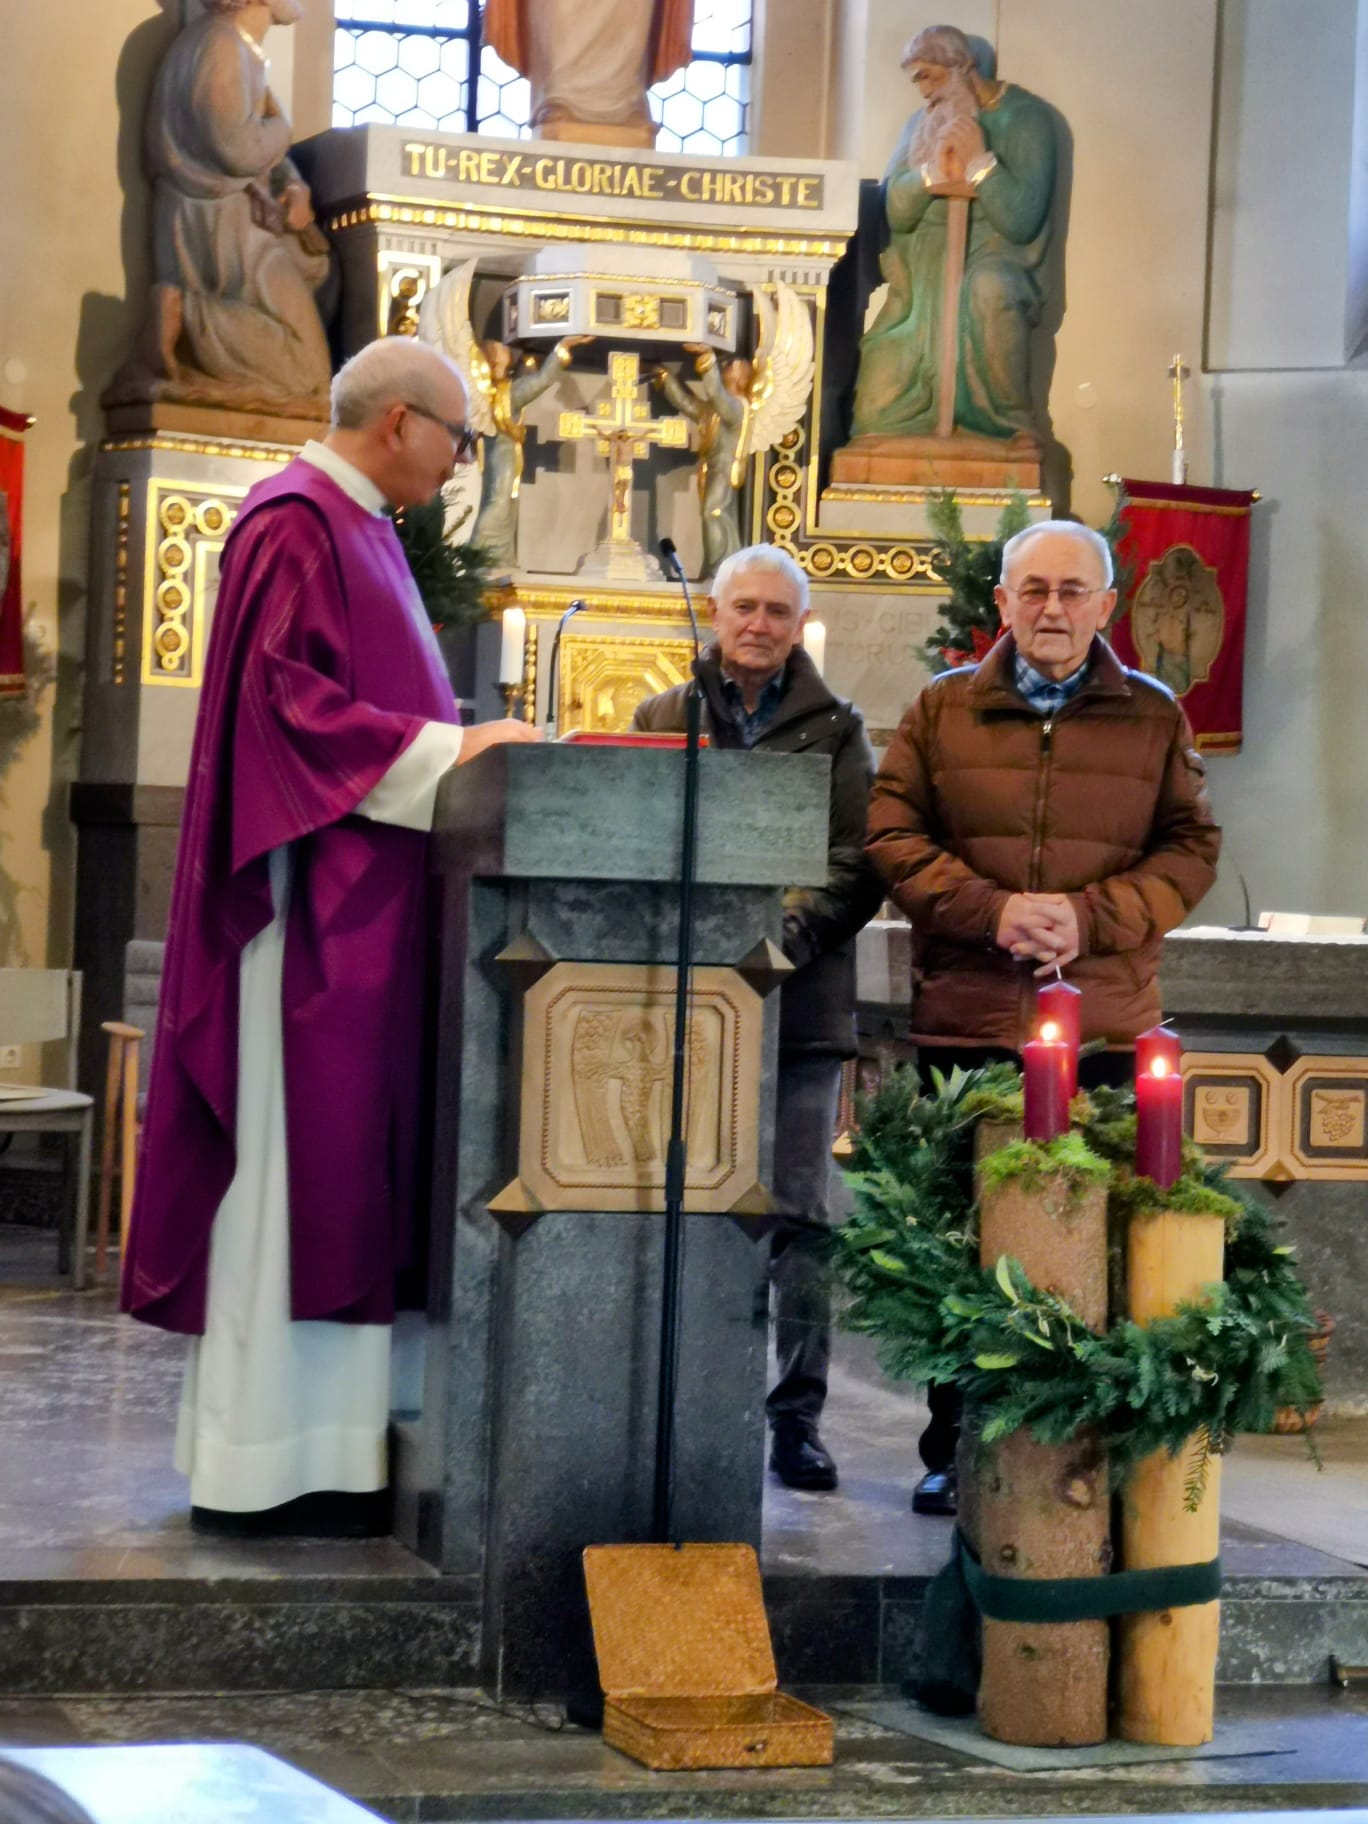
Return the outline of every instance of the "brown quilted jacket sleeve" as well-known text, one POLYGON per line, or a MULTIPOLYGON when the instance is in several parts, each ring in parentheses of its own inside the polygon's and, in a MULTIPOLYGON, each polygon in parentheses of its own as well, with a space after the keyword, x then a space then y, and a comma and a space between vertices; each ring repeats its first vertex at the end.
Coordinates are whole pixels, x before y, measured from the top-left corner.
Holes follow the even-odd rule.
POLYGON ((1133 867, 1107 877, 1070 896, 1078 916, 1082 954, 1132 951, 1164 937, 1198 904, 1215 881, 1222 832, 1215 823, 1205 785, 1205 768, 1184 712, 1174 704, 1175 721, 1147 854, 1133 867))
POLYGON ((934 935, 973 945, 993 945, 1007 891, 977 873, 943 846, 935 826, 928 754, 931 746, 934 691, 923 691, 907 712, 888 749, 873 786, 868 815, 867 853, 888 886, 889 894, 908 917, 920 937, 934 935))

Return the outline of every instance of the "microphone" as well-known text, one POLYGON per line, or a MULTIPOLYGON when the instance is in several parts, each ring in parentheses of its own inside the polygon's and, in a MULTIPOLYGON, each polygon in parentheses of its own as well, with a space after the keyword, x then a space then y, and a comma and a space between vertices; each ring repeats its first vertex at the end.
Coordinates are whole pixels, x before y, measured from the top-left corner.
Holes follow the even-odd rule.
POLYGON ((573 598, 559 621, 553 643, 548 678, 548 700, 546 722, 546 734, 548 739, 554 738, 557 721, 557 691, 559 655, 562 636, 569 620, 586 608, 587 604, 583 598, 573 598))
POLYGON ((677 581, 681 586, 692 630, 695 664, 699 661, 701 645, 699 628, 688 582, 679 559, 675 542, 666 536, 658 540, 658 547, 667 576, 677 581))

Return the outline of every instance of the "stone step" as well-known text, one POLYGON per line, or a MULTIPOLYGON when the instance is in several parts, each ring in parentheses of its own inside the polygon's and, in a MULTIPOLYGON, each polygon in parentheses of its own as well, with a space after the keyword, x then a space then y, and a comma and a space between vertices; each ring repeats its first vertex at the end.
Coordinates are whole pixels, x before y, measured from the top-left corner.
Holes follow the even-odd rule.
MULTIPOLYGON (((366 1687, 452 1686, 477 1678, 480 1610, 475 1578, 288 1574, 279 1576, 43 1578, 0 1580, 0 1694, 19 1695, 351 1690, 366 1687)), ((765 1579, 766 1604, 781 1684, 897 1685, 917 1672, 926 1577, 771 1575, 765 1579)), ((1331 1654, 1350 1664, 1368 1663, 1368 1577, 1231 1577, 1225 1584, 1219 1678, 1224 1685, 1323 1684, 1331 1654)))

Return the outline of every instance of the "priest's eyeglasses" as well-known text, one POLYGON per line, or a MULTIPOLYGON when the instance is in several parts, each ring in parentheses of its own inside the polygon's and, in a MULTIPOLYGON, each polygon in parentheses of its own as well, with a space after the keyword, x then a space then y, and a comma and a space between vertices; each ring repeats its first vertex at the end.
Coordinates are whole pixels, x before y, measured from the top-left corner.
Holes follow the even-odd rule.
POLYGON ((1021 602, 1032 608, 1044 608, 1052 595, 1056 596, 1065 610, 1077 605, 1098 592, 1098 588, 1070 582, 1054 587, 1035 581, 1028 581, 1022 588, 1011 590, 1021 602))
POLYGON ((412 401, 402 401, 407 410, 441 426, 451 438, 456 458, 461 460, 473 450, 478 440, 479 432, 469 424, 456 425, 412 401))

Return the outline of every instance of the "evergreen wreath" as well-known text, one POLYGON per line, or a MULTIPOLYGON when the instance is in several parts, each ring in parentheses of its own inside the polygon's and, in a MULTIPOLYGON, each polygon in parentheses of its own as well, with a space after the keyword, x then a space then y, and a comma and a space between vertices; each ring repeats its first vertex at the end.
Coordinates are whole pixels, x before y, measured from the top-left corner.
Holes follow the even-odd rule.
MULTIPOLYGON (((935 558, 937 572, 950 589, 949 599, 940 605, 941 621, 923 646, 923 656, 933 675, 981 659, 997 638, 1002 628, 993 593, 1001 572, 1002 549, 1007 541, 1031 523, 1026 496, 1016 492, 1004 507, 992 540, 972 540, 966 537, 961 510, 953 490, 945 488, 928 496, 927 521, 937 543, 935 558)), ((1118 597, 1123 604, 1129 599, 1130 569, 1118 556, 1118 545, 1127 530, 1120 517, 1126 498, 1117 487, 1111 517, 1100 531, 1111 549, 1118 597)))
POLYGON ((1061 1173, 1073 1187, 1106 1181, 1113 1307, 1124 1306, 1125 1225, 1136 1216, 1162 1209, 1221 1214, 1227 1229, 1224 1284, 1145 1327, 1122 1318, 1103 1335, 1089 1329, 1063 1300, 1032 1285, 1018 1262, 1006 1255, 992 1268, 979 1267, 973 1136, 980 1120, 1020 1121, 1020 1073, 1006 1063, 971 1072, 933 1073, 934 1094, 919 1095, 915 1070, 903 1067, 862 1107, 848 1177, 855 1213, 831 1234, 836 1270, 850 1297, 842 1322, 875 1339, 881 1364, 893 1378, 954 1383, 979 1411, 985 1444, 1028 1426, 1043 1443, 1064 1443, 1086 1428, 1095 1431, 1117 1479, 1159 1448, 1175 1455, 1200 1435, 1186 1484, 1189 1507, 1200 1502, 1210 1456, 1223 1452, 1238 1431, 1270 1431, 1277 1407, 1292 1406, 1304 1414, 1322 1395, 1307 1339, 1316 1326, 1307 1292, 1267 1208, 1185 1144, 1182 1177, 1168 1191, 1130 1174, 1135 1122, 1131 1092, 1096 1091, 1073 1104, 1078 1130, 1044 1145, 1019 1140, 986 1157, 982 1170, 997 1180, 1061 1173))

